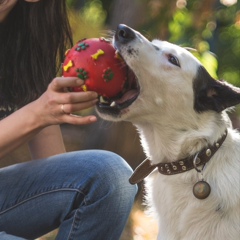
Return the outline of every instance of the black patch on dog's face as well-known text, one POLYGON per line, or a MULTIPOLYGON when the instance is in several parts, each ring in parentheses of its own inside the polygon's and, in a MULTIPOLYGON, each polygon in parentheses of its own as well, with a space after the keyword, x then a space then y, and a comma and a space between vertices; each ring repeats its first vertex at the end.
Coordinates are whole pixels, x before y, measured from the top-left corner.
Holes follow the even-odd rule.
POLYGON ((212 78, 203 66, 199 66, 197 74, 193 82, 194 100, 194 108, 197 112, 201 112, 211 110, 218 112, 220 112, 229 107, 236 105, 240 102, 240 89, 229 84, 224 81, 214 80, 216 79, 212 78))

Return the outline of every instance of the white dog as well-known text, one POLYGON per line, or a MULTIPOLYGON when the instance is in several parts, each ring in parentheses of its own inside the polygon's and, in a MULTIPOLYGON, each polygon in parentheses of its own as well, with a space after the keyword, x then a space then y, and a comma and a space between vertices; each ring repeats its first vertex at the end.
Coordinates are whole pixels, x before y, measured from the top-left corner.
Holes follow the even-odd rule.
POLYGON ((97 108, 100 116, 109 121, 130 121, 136 126, 139 132, 143 148, 149 160, 145 161, 136 171, 130 180, 131 183, 136 183, 153 171, 147 179, 147 199, 149 204, 156 213, 159 219, 159 240, 240 240, 240 137, 238 132, 232 129, 231 124, 224 109, 240 103, 240 90, 226 83, 226 82, 214 80, 207 72, 201 64, 190 52, 183 48, 164 41, 155 40, 150 42, 138 32, 124 25, 119 25, 113 40, 114 45, 129 67, 128 83, 122 95, 117 99, 109 99, 104 102, 100 102, 97 108))

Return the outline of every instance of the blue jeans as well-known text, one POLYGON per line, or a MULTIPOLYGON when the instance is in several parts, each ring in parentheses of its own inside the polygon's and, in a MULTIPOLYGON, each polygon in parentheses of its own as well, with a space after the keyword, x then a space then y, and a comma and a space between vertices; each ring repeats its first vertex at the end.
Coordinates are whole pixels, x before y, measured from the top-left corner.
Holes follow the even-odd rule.
POLYGON ((128 183, 128 179, 132 173, 132 171, 128 164, 119 156, 110 152, 98 150, 87 150, 58 155, 46 159, 33 161, 14 165, 0 169, 0 240, 9 240, 33 239, 41 236, 54 229, 59 228, 58 234, 56 240, 115 240, 119 239, 127 220, 133 204, 137 188, 128 183))

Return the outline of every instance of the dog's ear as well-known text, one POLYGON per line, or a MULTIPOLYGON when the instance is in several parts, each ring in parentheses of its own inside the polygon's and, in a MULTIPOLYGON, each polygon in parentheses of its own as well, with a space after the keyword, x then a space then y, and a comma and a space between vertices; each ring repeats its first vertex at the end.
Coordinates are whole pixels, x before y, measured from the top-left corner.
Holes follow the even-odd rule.
POLYGON ((214 110, 212 111, 220 112, 229 107, 237 105, 240 101, 240 89, 229 84, 223 81, 216 80, 210 76, 206 69, 202 66, 200 66, 196 76, 193 83, 193 88, 195 97, 194 104, 194 108, 197 112, 201 112, 209 110, 214 110))

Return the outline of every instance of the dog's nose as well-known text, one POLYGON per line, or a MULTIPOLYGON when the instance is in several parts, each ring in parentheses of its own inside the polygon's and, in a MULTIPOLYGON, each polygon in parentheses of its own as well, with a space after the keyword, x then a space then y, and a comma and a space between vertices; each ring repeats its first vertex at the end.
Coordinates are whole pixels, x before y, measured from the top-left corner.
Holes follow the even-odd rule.
POLYGON ((133 40, 136 36, 134 30, 127 26, 123 24, 119 24, 115 36, 115 40, 116 40, 123 44, 127 43, 133 40))

